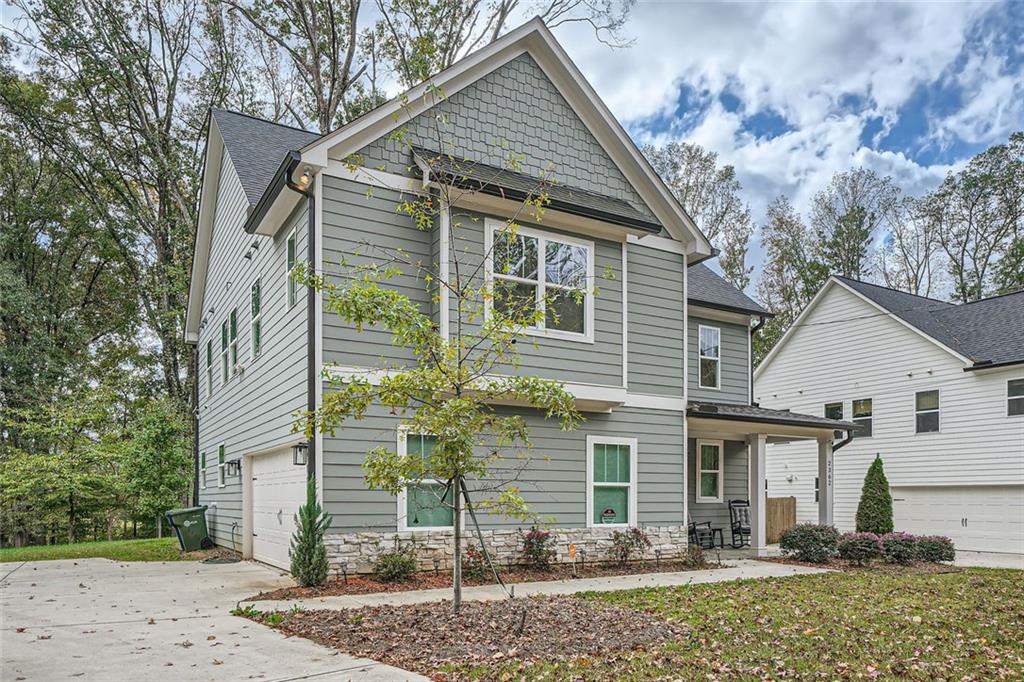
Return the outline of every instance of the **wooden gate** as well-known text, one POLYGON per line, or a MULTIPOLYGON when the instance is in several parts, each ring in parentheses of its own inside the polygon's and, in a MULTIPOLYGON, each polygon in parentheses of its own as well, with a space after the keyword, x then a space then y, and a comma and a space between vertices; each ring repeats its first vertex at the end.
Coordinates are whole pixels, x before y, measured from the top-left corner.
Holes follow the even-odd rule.
POLYGON ((768 544, 776 544, 784 531, 796 525, 796 497, 767 498, 766 536, 768 544))

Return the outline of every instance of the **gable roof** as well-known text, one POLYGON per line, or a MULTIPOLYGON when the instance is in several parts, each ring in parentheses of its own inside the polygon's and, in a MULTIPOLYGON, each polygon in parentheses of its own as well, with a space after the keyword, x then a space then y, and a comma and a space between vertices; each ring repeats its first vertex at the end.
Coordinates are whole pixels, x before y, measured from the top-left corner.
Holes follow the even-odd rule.
POLYGON ((221 109, 212 109, 211 114, 219 130, 225 148, 241 183, 250 207, 254 207, 266 191, 271 179, 280 166, 283 158, 291 151, 302 148, 319 138, 319 134, 268 121, 237 112, 221 109))
POLYGON ((703 304, 709 307, 738 312, 754 314, 769 317, 773 316, 772 314, 703 263, 699 263, 688 267, 687 280, 688 291, 687 296, 688 302, 696 304, 703 304))
POLYGON ((885 287, 839 276, 834 277, 840 281, 930 337, 971 360, 975 368, 1024 362, 1024 291, 962 304, 955 304, 905 293, 885 287))

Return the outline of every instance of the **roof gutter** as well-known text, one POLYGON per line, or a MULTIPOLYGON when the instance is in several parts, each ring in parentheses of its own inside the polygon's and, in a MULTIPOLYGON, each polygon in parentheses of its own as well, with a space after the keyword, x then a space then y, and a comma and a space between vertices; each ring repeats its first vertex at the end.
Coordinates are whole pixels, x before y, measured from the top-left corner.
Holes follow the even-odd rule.
POLYGON ((1000 368, 1022 364, 1024 364, 1024 358, 999 362, 985 361, 980 361, 976 362, 972 365, 963 368, 964 372, 1000 368))
POLYGON ((287 154, 267 186, 256 205, 248 216, 244 225, 245 233, 254 234, 258 226, 266 216, 283 189, 287 187, 301 194, 308 196, 307 192, 291 181, 291 176, 302 160, 301 154, 297 151, 291 150, 287 154))

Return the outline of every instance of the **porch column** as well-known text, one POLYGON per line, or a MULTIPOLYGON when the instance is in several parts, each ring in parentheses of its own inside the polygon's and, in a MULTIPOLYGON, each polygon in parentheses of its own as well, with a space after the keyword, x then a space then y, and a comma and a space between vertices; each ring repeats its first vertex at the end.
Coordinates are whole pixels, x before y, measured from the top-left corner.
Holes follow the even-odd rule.
POLYGON ((832 439, 828 437, 819 437, 817 440, 818 446, 818 524, 833 525, 833 450, 832 439))
POLYGON ((751 520, 751 548, 758 557, 767 555, 766 527, 766 434, 750 434, 747 438, 749 453, 749 497, 751 520))

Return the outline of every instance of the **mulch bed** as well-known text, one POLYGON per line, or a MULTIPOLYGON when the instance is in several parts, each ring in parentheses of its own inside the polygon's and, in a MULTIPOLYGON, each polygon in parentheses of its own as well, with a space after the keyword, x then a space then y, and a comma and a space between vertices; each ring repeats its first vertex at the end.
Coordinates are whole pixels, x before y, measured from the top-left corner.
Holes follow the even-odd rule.
MULTIPOLYGON (((444 570, 438 572, 426 571, 415 574, 410 580, 402 582, 381 582, 371 575, 350 575, 347 580, 335 579, 319 587, 290 587, 260 593, 243 601, 304 599, 324 597, 445 588, 450 588, 452 584, 450 571, 444 570)), ((510 573, 507 569, 500 570, 499 574, 505 583, 568 580, 587 578, 667 572, 678 572, 719 568, 719 564, 690 565, 680 561, 664 560, 660 562, 649 561, 632 562, 625 565, 611 564, 589 564, 577 567, 575 575, 570 565, 556 565, 547 571, 525 566, 515 566, 510 573)), ((467 586, 490 585, 496 583, 489 572, 483 580, 464 577, 463 585, 467 586)))
MULTIPOLYGON (((570 597, 544 597, 509 601, 463 602, 461 616, 453 616, 451 601, 417 605, 369 607, 356 610, 318 610, 285 613, 277 628, 286 635, 303 637, 355 656, 364 657, 430 675, 446 664, 471 665, 478 663, 492 664, 509 659, 524 662, 536 660, 557 661, 587 657, 616 655, 673 641, 688 632, 686 625, 666 621, 645 612, 603 605, 570 597)), ((259 614, 254 620, 265 622, 266 614, 259 614)))
POLYGON ((822 564, 805 562, 786 557, 761 557, 757 560, 776 563, 826 569, 846 572, 861 573, 879 573, 889 575, 918 575, 956 573, 963 572, 962 568, 950 564, 927 562, 918 562, 907 565, 890 564, 882 561, 876 561, 866 565, 860 565, 856 563, 836 558, 822 564))

